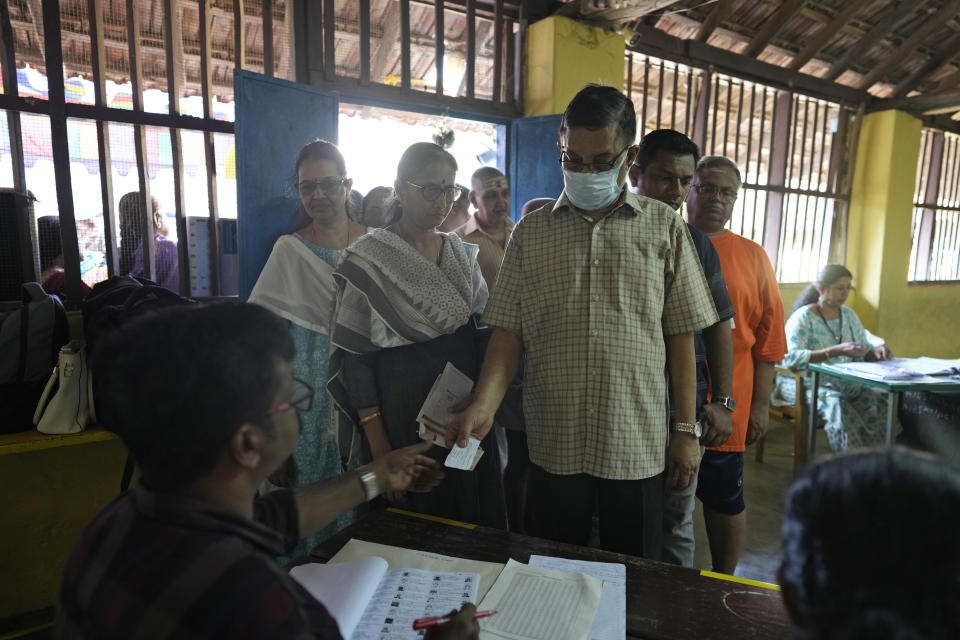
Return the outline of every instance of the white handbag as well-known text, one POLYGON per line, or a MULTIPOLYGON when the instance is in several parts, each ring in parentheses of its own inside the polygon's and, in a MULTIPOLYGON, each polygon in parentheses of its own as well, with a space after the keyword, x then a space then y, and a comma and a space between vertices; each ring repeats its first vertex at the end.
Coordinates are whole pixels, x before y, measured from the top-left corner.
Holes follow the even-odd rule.
POLYGON ((75 340, 62 347, 59 353, 58 363, 46 385, 35 412, 33 419, 38 431, 48 434, 68 434, 80 432, 86 428, 90 420, 89 399, 89 372, 87 368, 84 341, 75 340))

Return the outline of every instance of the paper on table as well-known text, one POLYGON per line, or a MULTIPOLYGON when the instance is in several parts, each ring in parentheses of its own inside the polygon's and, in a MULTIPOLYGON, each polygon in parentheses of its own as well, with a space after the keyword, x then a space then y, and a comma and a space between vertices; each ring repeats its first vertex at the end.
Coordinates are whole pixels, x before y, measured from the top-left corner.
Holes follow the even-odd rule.
POLYGON ((388 563, 381 557, 362 557, 347 563, 339 564, 324 564, 314 563, 297 566, 290 570, 290 575, 302 585, 315 599, 319 600, 337 622, 341 634, 345 639, 351 636, 366 608, 388 570, 388 563))
POLYGON ((464 470, 473 470, 484 452, 479 447, 480 441, 472 437, 468 439, 468 445, 462 448, 456 445, 452 447, 444 463, 446 467, 464 470))
POLYGON ((413 621, 422 617, 447 615, 451 610, 457 610, 467 603, 475 603, 479 576, 474 573, 440 572, 428 571, 410 568, 391 571, 386 574, 365 609, 349 640, 417 640, 422 637, 421 632, 413 630, 413 621))
POLYGON ((498 610, 497 614, 481 621, 481 639, 505 638, 511 640, 586 640, 596 612, 602 588, 602 580, 579 573, 568 573, 524 565, 511 559, 478 608, 482 610, 498 610))
POLYGON ((903 362, 902 367, 920 374, 933 375, 953 374, 960 372, 960 361, 934 358, 924 356, 917 358, 911 358, 895 359, 893 360, 903 362))
POLYGON ((589 634, 590 640, 623 640, 626 636, 626 568, 624 564, 573 560, 548 556, 531 555, 528 565, 573 573, 582 573, 603 580, 603 585, 599 603, 589 634))
POLYGON ((480 575, 477 599, 482 600, 503 569, 505 564, 464 559, 431 552, 392 546, 355 539, 351 539, 336 555, 329 560, 329 564, 344 563, 368 556, 378 556, 388 562, 388 571, 404 568, 413 568, 434 571, 442 571, 476 573, 480 575))

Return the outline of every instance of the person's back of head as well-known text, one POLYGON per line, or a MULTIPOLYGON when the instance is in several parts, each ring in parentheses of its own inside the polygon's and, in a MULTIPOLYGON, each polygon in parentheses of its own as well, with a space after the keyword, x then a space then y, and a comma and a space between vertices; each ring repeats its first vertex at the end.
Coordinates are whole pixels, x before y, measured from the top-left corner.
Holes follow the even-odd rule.
POLYGON ((57 260, 63 255, 59 216, 42 216, 37 219, 37 232, 39 252, 40 268, 42 272, 56 266, 57 260))
POLYGON ((809 638, 877 639, 960 638, 960 545, 956 544, 956 524, 960 506, 960 472, 941 461, 903 449, 862 451, 833 457, 808 469, 794 482, 787 496, 783 528, 783 557, 779 575, 785 603, 797 627, 809 638))
POLYGON ((205 305, 174 306, 134 320, 101 341, 90 360, 98 419, 124 441, 151 489, 181 489, 211 472, 217 466, 233 434, 242 424, 254 422, 270 433, 271 422, 262 420, 280 386, 279 364, 293 360, 294 346, 285 323, 271 312, 253 304, 230 302, 205 305))

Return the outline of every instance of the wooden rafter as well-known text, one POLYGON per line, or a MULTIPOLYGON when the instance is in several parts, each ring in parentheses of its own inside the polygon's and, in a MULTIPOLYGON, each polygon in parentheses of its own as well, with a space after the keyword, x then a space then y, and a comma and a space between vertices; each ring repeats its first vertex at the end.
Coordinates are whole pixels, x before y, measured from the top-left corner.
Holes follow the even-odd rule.
POLYGON ((790 20, 802 9, 805 0, 786 0, 765 22, 763 27, 751 41, 747 48, 743 53, 746 57, 757 57, 786 24, 790 20))
POLYGON ((960 111, 960 88, 952 88, 946 90, 893 100, 882 100, 875 103, 876 108, 901 110, 918 116, 923 115, 936 115, 960 111))
POLYGON ((891 33, 906 17, 918 8, 917 2, 913 0, 901 0, 899 5, 891 9, 883 19, 865 36, 856 44, 835 60, 823 78, 830 80, 834 80, 855 63, 858 59, 891 33))
POLYGON ((701 25, 695 39, 700 42, 706 42, 716 29, 720 25, 728 18, 734 7, 734 0, 719 0, 711 11, 707 18, 701 25))
POLYGON ((911 33, 895 50, 888 55, 868 73, 864 76, 859 86, 864 90, 868 89, 874 84, 883 79, 884 75, 894 66, 901 63, 928 37, 954 17, 960 10, 960 0, 952 0, 937 11, 932 13, 928 19, 911 33))
POLYGON ((960 32, 952 36, 940 47, 934 53, 920 68, 898 83, 888 98, 899 98, 905 96, 928 78, 937 72, 960 52, 960 32))
POLYGON ((799 53, 795 56, 787 68, 798 71, 824 47, 840 30, 844 28, 858 11, 871 0, 848 0, 844 6, 829 22, 824 25, 799 53))

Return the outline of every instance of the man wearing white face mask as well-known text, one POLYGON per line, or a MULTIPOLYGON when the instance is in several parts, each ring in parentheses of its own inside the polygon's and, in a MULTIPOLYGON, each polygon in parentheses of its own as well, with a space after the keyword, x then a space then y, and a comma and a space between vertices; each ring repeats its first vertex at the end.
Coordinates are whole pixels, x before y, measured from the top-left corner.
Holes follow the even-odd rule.
POLYGON ((448 439, 465 446, 467 436, 484 437, 523 352, 527 357, 523 403, 532 467, 527 501, 533 510, 534 535, 576 544, 587 544, 594 510, 599 507, 601 547, 609 550, 659 559, 664 470, 667 482, 684 488, 695 477, 699 463, 699 426, 695 421, 696 386, 693 332, 716 323, 718 318, 684 221, 668 206, 625 191, 625 175, 635 155, 636 119, 632 103, 615 88, 589 85, 573 98, 562 119, 558 143, 566 187, 557 200, 524 217, 514 230, 483 320, 495 327, 471 404, 451 422, 448 439), (668 425, 665 369, 669 371, 675 406, 675 423, 668 425))

